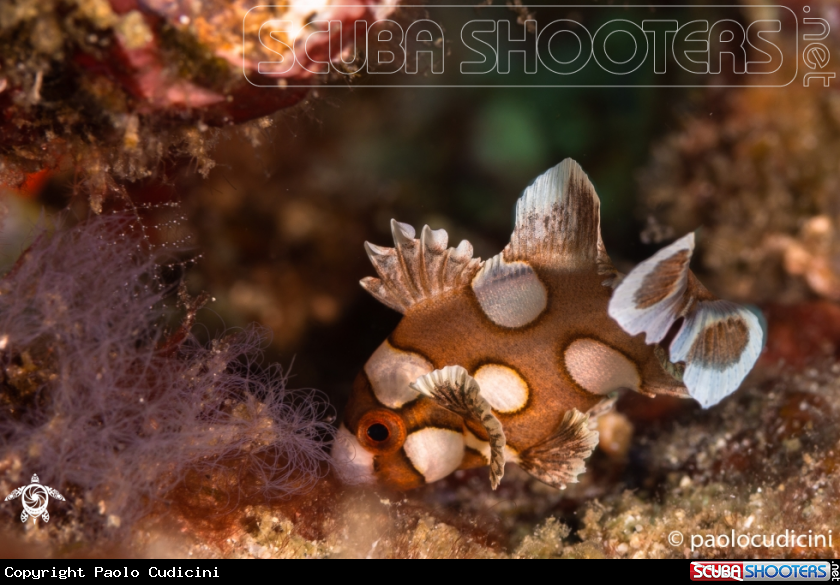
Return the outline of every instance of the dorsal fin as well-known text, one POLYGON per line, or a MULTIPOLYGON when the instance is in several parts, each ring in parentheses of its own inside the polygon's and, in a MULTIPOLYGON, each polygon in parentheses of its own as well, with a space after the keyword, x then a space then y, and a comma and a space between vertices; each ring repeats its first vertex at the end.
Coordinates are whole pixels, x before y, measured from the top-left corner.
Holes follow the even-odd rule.
POLYGON ((609 264, 600 235, 600 201, 588 177, 575 161, 568 158, 541 175, 526 189, 516 205, 516 224, 509 244, 503 252, 505 260, 510 262, 518 260, 525 261, 537 267, 571 270, 598 266, 600 271, 609 264))
POLYGON ((473 251, 472 245, 464 239, 456 248, 447 248, 449 234, 444 230, 431 230, 428 225, 424 227, 419 240, 415 238, 415 229, 411 226, 392 219, 391 225, 395 248, 384 248, 365 242, 365 249, 380 278, 368 277, 361 280, 361 285, 382 303, 401 313, 405 313, 412 305, 448 291, 468 284, 481 267, 481 259, 472 257, 473 251))
POLYGON ((694 234, 690 233, 661 250, 632 270, 616 287, 609 304, 608 313, 630 335, 645 333, 647 344, 668 343, 668 360, 673 364, 686 364, 681 377, 691 396, 705 407, 712 406, 737 389, 757 360, 762 348, 763 332, 758 318, 745 308, 716 298, 701 284, 690 270, 689 265, 694 248, 694 234), (673 331, 681 319, 678 330, 673 331))

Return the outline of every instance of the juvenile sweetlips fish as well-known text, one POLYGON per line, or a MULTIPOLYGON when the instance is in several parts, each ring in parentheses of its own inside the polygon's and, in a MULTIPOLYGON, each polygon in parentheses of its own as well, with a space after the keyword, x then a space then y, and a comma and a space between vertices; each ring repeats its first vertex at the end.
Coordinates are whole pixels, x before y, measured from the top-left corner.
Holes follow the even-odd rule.
POLYGON ((364 244, 379 278, 366 277, 360 284, 378 300, 405 315, 391 336, 375 351, 357 377, 333 449, 333 459, 343 479, 355 483, 378 483, 405 490, 442 479, 456 470, 489 465, 491 485, 495 490, 503 476, 505 462, 515 463, 536 478, 559 489, 577 480, 598 441, 597 417, 611 409, 619 389, 628 389, 648 395, 690 396, 708 408, 734 391, 754 365, 762 348, 762 331, 758 318, 747 309, 712 296, 688 268, 695 242, 691 233, 664 248, 623 277, 613 268, 600 235, 600 202, 589 179, 577 163, 567 159, 538 178, 519 198, 511 241, 500 254, 482 263, 467 240, 449 249, 447 232, 424 227, 418 240, 411 226, 391 220, 395 248, 364 244))

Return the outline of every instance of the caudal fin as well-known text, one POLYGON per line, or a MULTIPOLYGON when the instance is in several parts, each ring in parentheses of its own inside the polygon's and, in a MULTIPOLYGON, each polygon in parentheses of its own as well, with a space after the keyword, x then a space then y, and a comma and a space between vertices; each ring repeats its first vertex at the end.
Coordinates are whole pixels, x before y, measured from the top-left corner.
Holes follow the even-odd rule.
POLYGON ((763 345, 763 332, 758 318, 749 310, 736 304, 718 299, 703 286, 688 268, 694 248, 694 234, 691 233, 664 248, 632 270, 615 289, 608 308, 609 315, 630 335, 645 333, 647 344, 667 343, 669 362, 684 365, 682 380, 692 397, 705 407, 712 406, 736 390, 757 361, 763 345))

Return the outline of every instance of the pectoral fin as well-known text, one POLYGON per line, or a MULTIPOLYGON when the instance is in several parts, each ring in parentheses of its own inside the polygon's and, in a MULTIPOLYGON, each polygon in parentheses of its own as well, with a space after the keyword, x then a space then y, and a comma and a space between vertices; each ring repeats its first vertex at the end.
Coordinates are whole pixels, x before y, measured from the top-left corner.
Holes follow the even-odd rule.
POLYGON ((490 479, 492 490, 497 488, 504 474, 505 457, 504 452, 506 441, 502 426, 491 410, 491 405, 480 395, 480 387, 474 378, 461 366, 448 366, 420 377, 409 386, 413 389, 434 401, 439 405, 459 415, 466 419, 470 419, 480 424, 487 432, 491 449, 490 466, 490 479))
MULTIPOLYGON (((591 427, 590 413, 584 414, 574 408, 566 412, 556 432, 541 442, 522 451, 519 456, 519 465, 530 474, 545 483, 563 490, 568 483, 577 483, 577 476, 585 470, 585 459, 588 458, 598 443, 599 433, 591 427)), ((608 399, 596 406, 593 419, 610 409, 614 400, 608 399)))

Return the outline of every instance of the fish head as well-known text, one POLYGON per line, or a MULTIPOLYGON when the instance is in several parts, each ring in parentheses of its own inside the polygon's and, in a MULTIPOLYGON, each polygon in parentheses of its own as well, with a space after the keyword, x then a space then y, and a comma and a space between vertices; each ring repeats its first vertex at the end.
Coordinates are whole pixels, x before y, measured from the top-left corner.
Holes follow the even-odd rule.
POLYGON ((435 368, 419 354, 396 349, 386 340, 373 354, 355 380, 332 450, 334 467, 343 481, 353 484, 377 484, 400 490, 409 490, 443 478, 460 467, 465 453, 464 421, 459 415, 439 406, 409 386, 416 380, 435 368))

